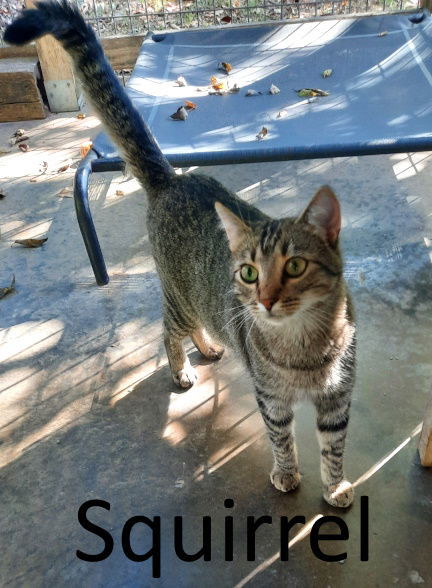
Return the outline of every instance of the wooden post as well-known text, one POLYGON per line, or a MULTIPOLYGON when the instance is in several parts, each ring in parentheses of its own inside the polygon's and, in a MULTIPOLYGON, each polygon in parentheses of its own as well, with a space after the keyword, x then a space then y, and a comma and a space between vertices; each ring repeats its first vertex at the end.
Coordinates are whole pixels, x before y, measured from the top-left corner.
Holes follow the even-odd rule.
MULTIPOLYGON (((43 74, 44 84, 51 112, 66 112, 79 110, 77 91, 77 87, 71 61, 68 55, 61 46, 51 35, 47 35, 36 42, 38 56, 43 74)), ((30 8, 35 6, 31 0, 26 0, 26 6, 30 8)))
POLYGON ((432 396, 430 401, 427 407, 426 406, 425 417, 423 423, 422 431, 419 444, 419 449, 420 459, 423 466, 428 467, 432 467, 432 396))

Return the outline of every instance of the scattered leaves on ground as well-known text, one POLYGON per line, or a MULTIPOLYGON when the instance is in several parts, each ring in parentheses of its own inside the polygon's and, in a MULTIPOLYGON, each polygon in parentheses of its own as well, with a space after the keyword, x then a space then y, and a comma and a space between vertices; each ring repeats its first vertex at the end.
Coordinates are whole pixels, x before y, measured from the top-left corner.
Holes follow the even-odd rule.
POLYGON ((266 127, 262 127, 262 128, 256 136, 257 139, 260 140, 264 139, 264 137, 266 137, 268 133, 268 129, 266 127))
POLYGON ((115 195, 118 196, 124 196, 124 191, 118 189, 117 191, 116 189, 115 195))
POLYGON ((10 285, 6 287, 0 287, 0 299, 4 297, 10 293, 15 290, 15 275, 13 275, 10 285))
POLYGON ((233 94, 234 94, 239 92, 241 88, 236 84, 238 83, 234 83, 234 86, 229 89, 229 92, 233 94))
POLYGON ((274 95, 280 93, 280 89, 275 85, 273 83, 270 87, 269 92, 269 94, 274 95))
POLYGON ((184 121, 188 118, 188 114, 187 111, 184 106, 180 106, 177 110, 176 112, 169 116, 174 120, 179 120, 184 121))
POLYGON ((215 76, 212 76, 210 79, 211 84, 213 89, 217 91, 224 91, 226 90, 225 83, 224 81, 220 80, 215 76))
POLYGON ((86 114, 84 113, 79 113, 76 118, 81 120, 86 118, 86 114))
POLYGON ((232 17, 228 15, 225 16, 220 19, 220 21, 221 23, 228 24, 232 22, 232 17))
POLYGON ((92 142, 90 141, 86 141, 80 145, 80 154, 81 158, 84 158, 92 148, 92 142))
POLYGON ((39 171, 41 174, 45 174, 48 168, 48 162, 46 161, 42 161, 39 167, 39 171))
POLYGON ((187 84, 186 80, 183 76, 179 76, 176 81, 176 83, 179 87, 183 87, 187 86, 187 84))
POLYGON ((29 140, 29 138, 31 137, 23 135, 25 136, 17 136, 19 137, 12 136, 9 140, 10 147, 11 146, 13 146, 22 142, 29 140))
POLYGON ((383 37, 388 35, 388 31, 383 31, 379 33, 378 32, 378 37, 383 37))
POLYGON ((321 75, 323 79, 330 77, 333 73, 333 69, 327 69, 323 71, 321 75))
POLYGON ((64 165, 57 169, 57 173, 62 173, 66 171, 66 170, 70 168, 71 163, 69 162, 65 164, 64 165))
POLYGON ((14 243, 21 245, 24 247, 29 248, 37 248, 42 246, 48 239, 47 236, 46 238, 38 239, 34 238, 20 239, 14 241, 14 243))
POLYGON ((329 93, 320 89, 314 88, 302 88, 304 89, 296 90, 296 92, 299 97, 315 97, 319 96, 322 97, 327 96, 330 94, 329 93))
POLYGON ((61 189, 56 195, 60 197, 67 197, 72 198, 73 196, 73 188, 69 187, 65 187, 61 189))
POLYGON ((23 129, 17 129, 13 134, 12 136, 15 137, 21 137, 25 135, 26 131, 23 129))
POLYGON ((245 96, 249 97, 252 96, 256 96, 261 94, 261 92, 259 92, 253 89, 248 89, 246 92, 245 96))
POLYGON ((198 106, 194 103, 190 101, 186 100, 184 105, 185 109, 189 111, 190 110, 195 110, 197 107, 198 106))
POLYGON ((226 62, 222 62, 218 63, 218 70, 225 72, 227 74, 228 74, 232 71, 232 67, 230 63, 226 62))
POLYGON ((29 151, 29 147, 28 144, 24 143, 19 143, 18 145, 19 149, 23 152, 27 152, 29 151))

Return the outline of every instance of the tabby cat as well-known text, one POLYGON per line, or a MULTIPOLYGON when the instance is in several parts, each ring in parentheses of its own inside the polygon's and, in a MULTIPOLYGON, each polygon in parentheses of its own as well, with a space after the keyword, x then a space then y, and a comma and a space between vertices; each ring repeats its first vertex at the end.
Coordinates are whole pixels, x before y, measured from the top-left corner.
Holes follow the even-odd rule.
POLYGON ((62 0, 38 3, 36 9, 26 10, 7 29, 4 38, 9 43, 24 44, 48 33, 52 34, 72 57, 76 71, 90 100, 133 173, 145 189, 148 197, 148 230, 163 290, 164 340, 173 379, 182 389, 194 385, 196 377, 183 348, 183 339, 189 335, 198 349, 207 359, 221 358, 224 344, 234 348, 242 358, 253 379, 256 397, 272 446, 274 462, 270 477, 275 487, 284 492, 295 489, 300 481, 293 427, 293 407, 298 400, 311 399, 317 410, 317 433, 321 450, 321 472, 325 500, 333 506, 346 507, 351 504, 354 494, 352 486, 344 479, 343 456, 354 376, 355 350, 355 328, 350 299, 343 277, 343 268, 338 239, 341 223, 339 203, 329 186, 321 187, 300 217, 274 220, 239 198, 213 179, 202 175, 176 175, 114 74, 93 31, 84 21, 76 7, 62 0))

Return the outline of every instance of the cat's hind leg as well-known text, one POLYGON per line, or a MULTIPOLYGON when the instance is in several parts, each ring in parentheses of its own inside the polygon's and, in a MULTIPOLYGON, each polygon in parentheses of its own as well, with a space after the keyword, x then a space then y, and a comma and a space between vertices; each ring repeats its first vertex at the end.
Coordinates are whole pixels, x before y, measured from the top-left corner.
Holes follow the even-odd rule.
POLYGON ((183 340, 193 332, 193 327, 190 326, 189 322, 183 315, 178 307, 173 307, 165 298, 164 313, 164 343, 174 383, 182 389, 187 389, 193 386, 197 379, 196 371, 191 365, 183 347, 183 340))
POLYGON ((197 348, 200 353, 207 359, 212 360, 219 360, 222 356, 224 352, 224 348, 212 342, 207 332, 202 328, 198 328, 192 333, 191 337, 193 342, 197 348))

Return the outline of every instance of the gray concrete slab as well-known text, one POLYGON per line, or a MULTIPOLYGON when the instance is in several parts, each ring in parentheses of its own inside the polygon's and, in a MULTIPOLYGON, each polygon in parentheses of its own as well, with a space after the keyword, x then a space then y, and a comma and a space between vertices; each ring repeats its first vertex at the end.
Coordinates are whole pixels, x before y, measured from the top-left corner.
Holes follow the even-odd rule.
MULTIPOLYGON (((98 121, 57 115, 40 122, 0 125, 0 144, 19 126, 29 131, 31 152, 21 153, 16 149, 0 158, 0 191, 7 195, 0 203, 0 287, 16 275, 16 292, 0 300, 0 508, 1 530, 0 585, 5 586, 168 586, 259 586, 340 587, 432 585, 432 471, 420 467, 416 448, 419 428, 432 380, 431 358, 432 154, 420 154, 219 167, 198 170, 212 175, 275 217, 301 210, 320 184, 330 183, 341 199, 344 221, 342 236, 347 275, 357 311, 359 340, 358 371, 347 450, 347 474, 358 483, 356 504, 346 512, 335 511, 321 500, 318 452, 311 407, 305 406, 298 410, 297 431, 303 481, 300 489, 291 495, 280 494, 269 484, 270 450, 246 373, 231 353, 212 366, 193 353, 191 362, 198 367, 199 382, 193 389, 180 394, 171 382, 161 339, 161 296, 144 222, 146 201, 137 183, 114 174, 97 175, 91 186, 91 204, 112 281, 105 287, 96 287, 76 222, 72 199, 58 196, 59 190, 72 185, 74 168, 56 173, 66 160, 78 161, 79 145, 96 131, 98 121), (308 537, 292 546, 287 563, 279 560, 279 517, 304 515, 308 521, 319 514, 342 516, 349 528, 350 540, 322 545, 330 553, 348 552, 344 564, 323 562, 312 554, 308 537), (152 563, 127 560, 120 546, 124 521, 135 515, 161 516, 161 579, 152 579, 152 563), (114 538, 114 551, 105 561, 90 563, 76 558, 76 549, 95 554, 103 548, 103 541, 80 526, 76 515, 81 504, 90 499, 108 500, 112 510, 94 509, 88 517, 108 530, 114 538), (201 547, 203 516, 212 517, 212 561, 181 562, 174 552, 173 517, 184 516, 185 550, 193 553, 201 547), (246 516, 272 516, 273 525, 263 525, 257 532, 256 562, 246 560, 246 516), (360 561, 360 495, 369 496, 369 561, 360 561), (224 562, 224 516, 234 516, 234 562, 224 562), (42 248, 30 250, 11 245, 16 238, 49 236, 42 248), (40 162, 48 161, 48 173, 37 178, 40 162), (234 499, 234 509, 224 508, 226 497, 234 499)), ((134 548, 143 553, 150 547, 151 532, 142 525, 131 534, 134 548)))

